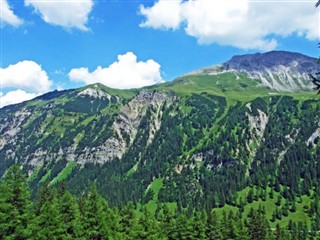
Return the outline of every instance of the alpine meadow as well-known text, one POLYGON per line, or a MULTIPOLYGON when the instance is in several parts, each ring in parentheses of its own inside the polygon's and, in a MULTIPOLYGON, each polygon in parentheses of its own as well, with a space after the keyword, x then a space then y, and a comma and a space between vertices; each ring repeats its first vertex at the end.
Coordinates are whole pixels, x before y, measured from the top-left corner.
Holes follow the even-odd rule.
POLYGON ((275 2, 239 0, 213 1, 202 0, 112 1, 44 1, 25 0, 20 2, 1 0, 0 137, 0 239, 10 240, 39 239, 92 239, 191 240, 195 239, 284 240, 320 239, 320 67, 318 55, 308 53, 309 46, 316 53, 319 38, 313 28, 319 28, 319 1, 283 1, 275 2), (118 56, 118 60, 105 67, 96 65, 104 55, 115 55, 114 51, 128 53, 118 56), (137 56, 126 48, 131 48, 141 56, 151 56, 154 58, 139 62, 137 56))

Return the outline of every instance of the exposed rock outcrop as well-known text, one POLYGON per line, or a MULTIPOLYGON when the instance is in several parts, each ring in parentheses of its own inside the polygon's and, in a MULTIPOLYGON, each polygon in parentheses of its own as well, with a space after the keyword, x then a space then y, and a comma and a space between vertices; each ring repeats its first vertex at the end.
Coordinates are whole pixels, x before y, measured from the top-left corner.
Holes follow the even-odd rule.
POLYGON ((151 141, 156 131, 160 130, 161 122, 161 118, 162 114, 161 110, 164 105, 169 106, 178 98, 170 92, 156 92, 142 91, 127 104, 122 106, 118 115, 112 126, 115 134, 102 145, 92 150, 86 148, 78 158, 78 162, 82 163, 87 162, 104 163, 116 159, 121 159, 123 155, 132 144, 137 134, 140 123, 149 108, 151 108, 151 116, 149 138, 149 142, 151 141))

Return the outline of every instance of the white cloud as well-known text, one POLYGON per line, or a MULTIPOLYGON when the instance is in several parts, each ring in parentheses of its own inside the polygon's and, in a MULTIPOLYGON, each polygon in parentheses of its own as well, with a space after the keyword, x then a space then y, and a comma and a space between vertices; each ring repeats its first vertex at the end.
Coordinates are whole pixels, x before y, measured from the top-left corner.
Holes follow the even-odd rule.
POLYGON ((105 68, 98 66, 97 69, 92 72, 89 72, 88 68, 79 68, 73 69, 69 72, 68 76, 72 81, 83 82, 90 84, 94 83, 99 82, 105 85, 113 88, 124 89, 137 88, 151 85, 163 82, 160 72, 160 65, 155 61, 150 59, 145 62, 138 62, 136 56, 132 52, 128 52, 128 53, 118 56, 118 61, 114 62, 109 66, 105 68))
POLYGON ((0 94, 0 108, 1 108, 8 105, 15 104, 35 98, 38 94, 32 93, 28 93, 20 89, 12 91, 5 93, 4 95, 1 91, 0 94))
POLYGON ((156 3, 155 4, 152 8, 146 8, 142 5, 140 5, 140 9, 139 10, 140 14, 146 16, 147 20, 139 25, 142 27, 151 27, 161 29, 176 29, 179 27, 181 19, 180 14, 181 10, 180 3, 181 5, 181 0, 177 0, 179 1, 160 1, 156 3))
POLYGON ((6 68, 0 68, 0 74, 1 84, 3 88, 17 88, 36 93, 43 93, 49 91, 52 83, 49 79, 47 74, 42 68, 42 67, 35 62, 24 60, 26 61, 21 61, 13 65, 10 65, 6 68))
POLYGON ((63 1, 41 0, 43 1, 35 0, 25 0, 25 6, 32 6, 45 22, 54 25, 61 26, 68 29, 75 28, 85 31, 89 30, 86 25, 88 21, 88 17, 93 7, 93 0, 75 0, 63 1))
POLYGON ((153 6, 148 8, 140 5, 140 13, 147 19, 139 25, 142 27, 151 27, 157 29, 176 29, 183 26, 187 35, 197 38, 199 44, 207 44, 216 43, 222 45, 228 45, 245 49, 254 49, 269 50, 274 49, 277 45, 276 36, 286 37, 295 33, 310 40, 317 40, 319 37, 319 13, 312 2, 298 1, 279 1, 276 3, 272 1, 228 0, 197 0, 177 1, 159 0, 153 6), (171 15, 162 13, 166 11, 171 15), (270 37, 271 34, 276 37, 270 37), (171 7, 174 11, 170 11, 171 7))
POLYGON ((10 65, 6 68, 0 68, 0 73, 1 85, 2 89, 8 91, 0 92, 0 108, 8 105, 13 104, 19 103, 33 98, 49 91, 52 85, 52 81, 50 81, 47 74, 40 65, 33 61, 29 61, 25 60, 12 65, 10 65))
POLYGON ((10 7, 7 1, 8 0, 0 0, 0 9, 1 13, 0 18, 1 22, 1 26, 4 24, 8 24, 13 26, 16 27, 22 24, 23 21, 18 17, 16 16, 10 7))

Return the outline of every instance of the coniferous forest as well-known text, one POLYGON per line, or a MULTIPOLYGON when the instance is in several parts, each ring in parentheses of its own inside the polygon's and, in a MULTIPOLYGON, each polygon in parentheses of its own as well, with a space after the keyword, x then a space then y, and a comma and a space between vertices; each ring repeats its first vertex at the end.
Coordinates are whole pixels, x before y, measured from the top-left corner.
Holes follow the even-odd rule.
POLYGON ((166 205, 159 206, 154 214, 145 207, 135 205, 131 202, 121 207, 110 207, 105 199, 100 196, 94 183, 88 192, 80 196, 76 196, 69 192, 62 182, 58 187, 52 187, 47 183, 43 183, 35 198, 32 200, 26 177, 23 173, 20 166, 16 164, 9 168, 2 180, 0 186, 0 239, 7 239, 273 239, 277 240, 298 239, 319 239, 320 214, 319 205, 319 191, 315 191, 312 204, 312 212, 313 220, 310 227, 304 221, 296 222, 290 221, 288 226, 271 228, 265 216, 265 210, 261 206, 257 209, 251 209, 247 215, 232 211, 223 211, 218 214, 215 210, 209 211, 188 211, 177 209, 173 211, 166 205))
MULTIPOLYGON (((225 98, 203 93, 181 98, 180 102, 168 107, 162 106, 161 127, 154 137, 153 142, 148 144, 148 135, 155 110, 151 108, 147 110, 139 125, 137 135, 131 147, 120 161, 116 160, 102 164, 69 162, 62 158, 40 166, 35 170, 28 165, 11 165, 12 161, 1 161, 0 212, 0 239, 318 239, 320 227, 319 189, 320 155, 318 137, 311 138, 317 133, 319 113, 318 100, 299 101, 291 97, 280 97, 258 98, 246 104, 236 103, 223 111, 227 104, 225 98), (264 116, 268 116, 268 124, 263 126, 264 116), (247 127, 256 124, 255 129, 247 127), (263 137, 259 135, 264 127, 263 137), (257 150, 252 151, 250 146, 257 150)), ((0 153, 10 153, 9 149, 13 149, 13 145, 8 145, 7 150, 0 153)), ((60 144, 70 138, 65 137, 60 144)))

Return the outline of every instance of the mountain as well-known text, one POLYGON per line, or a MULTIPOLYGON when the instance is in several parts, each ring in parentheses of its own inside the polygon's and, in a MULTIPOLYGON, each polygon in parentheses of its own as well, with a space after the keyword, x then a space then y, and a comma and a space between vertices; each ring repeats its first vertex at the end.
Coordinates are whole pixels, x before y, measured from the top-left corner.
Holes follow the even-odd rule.
POLYGON ((301 210, 289 212, 291 217, 311 219, 302 206, 311 201, 311 196, 318 188, 320 168, 320 100, 311 89, 308 73, 320 70, 315 59, 297 53, 281 52, 236 56, 226 63, 192 72, 170 82, 141 89, 117 90, 98 84, 89 85, 78 89, 51 92, 30 101, 0 109, 0 177, 12 163, 20 163, 29 176, 29 183, 35 191, 45 180, 54 185, 62 181, 75 193, 80 194, 88 189, 93 182, 112 206, 129 202, 149 204, 154 210, 159 203, 166 203, 177 209, 209 209, 226 206, 243 209, 254 201, 269 202, 269 219, 277 207, 269 192, 285 200, 287 210, 294 205, 301 210), (295 202, 300 196, 301 202, 295 202))
POLYGON ((310 80, 309 75, 320 71, 320 67, 317 63, 315 58, 308 57, 299 53, 294 53, 282 51, 273 51, 262 54, 260 53, 236 56, 223 64, 199 70, 194 73, 198 74, 213 75, 226 72, 239 74, 240 73, 244 73, 251 79, 256 82, 261 86, 269 88, 269 89, 284 92, 294 92, 310 90, 313 86, 310 80))

